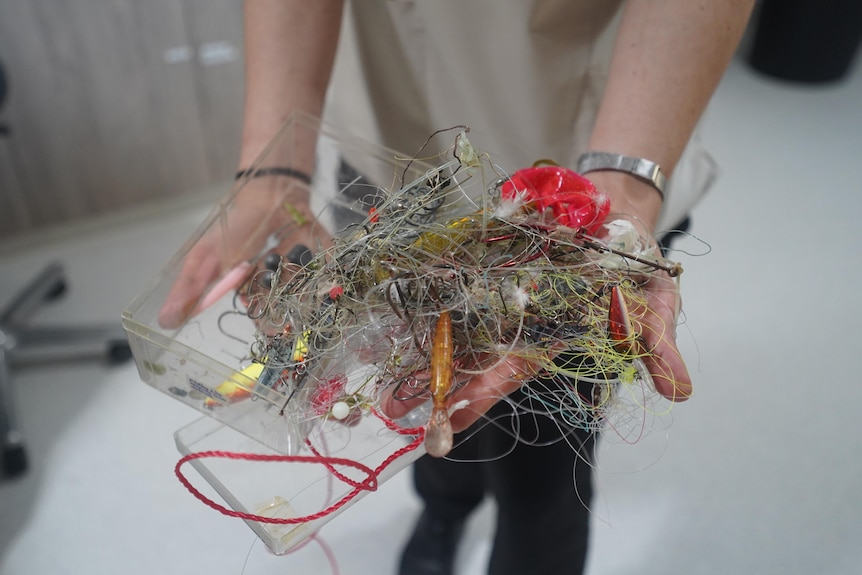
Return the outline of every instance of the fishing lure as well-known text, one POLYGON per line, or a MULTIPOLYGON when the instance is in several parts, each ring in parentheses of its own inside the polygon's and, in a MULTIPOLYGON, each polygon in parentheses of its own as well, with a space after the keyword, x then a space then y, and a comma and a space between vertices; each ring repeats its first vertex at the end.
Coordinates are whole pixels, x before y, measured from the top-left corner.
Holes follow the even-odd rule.
POLYGON ((454 370, 454 360, 451 316, 449 311, 443 311, 438 318, 433 339, 430 364, 430 378, 429 387, 432 397, 433 409, 426 429, 425 442, 426 453, 434 457, 442 457, 449 453, 453 446, 453 432, 447 406, 447 397, 452 385, 454 370))

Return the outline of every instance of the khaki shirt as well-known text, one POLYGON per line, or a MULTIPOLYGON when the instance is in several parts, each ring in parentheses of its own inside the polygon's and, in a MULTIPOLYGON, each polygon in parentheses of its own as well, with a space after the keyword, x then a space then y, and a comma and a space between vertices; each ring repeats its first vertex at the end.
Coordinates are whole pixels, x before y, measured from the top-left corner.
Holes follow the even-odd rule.
MULTIPOLYGON (((412 157, 433 132, 461 124, 470 126, 469 139, 478 150, 489 153, 503 169, 514 171, 544 157, 572 167, 586 147, 605 85, 622 0, 353 0, 346 11, 325 118, 336 126, 412 157)), ((711 159, 700 148, 689 151, 674 173, 658 230, 665 230, 682 220, 713 178, 711 159)), ((453 136, 433 139, 431 152, 440 152, 453 142, 453 136)))

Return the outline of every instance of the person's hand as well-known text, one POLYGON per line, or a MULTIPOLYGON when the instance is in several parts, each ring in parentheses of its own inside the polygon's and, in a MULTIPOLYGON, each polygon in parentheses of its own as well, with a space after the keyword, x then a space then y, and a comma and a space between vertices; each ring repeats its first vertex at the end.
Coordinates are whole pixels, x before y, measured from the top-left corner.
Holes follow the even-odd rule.
MULTIPOLYGON (((679 297, 676 281, 664 272, 651 274, 648 281, 642 285, 642 299, 627 302, 630 321, 643 349, 637 350, 652 378, 657 392, 671 401, 678 402, 687 400, 692 392, 692 382, 684 361, 676 345, 675 334, 679 297)), ((450 407, 464 401, 465 406, 451 414, 451 423, 454 432, 462 431, 476 421, 496 403, 514 391, 535 374, 535 369, 526 359, 512 355, 498 357, 484 372, 473 377, 447 400, 450 407)), ((394 419, 401 418, 425 399, 402 401, 388 394, 381 397, 381 408, 384 414, 394 419)))
POLYGON ((259 257, 271 234, 276 233, 280 241, 271 251, 285 255, 293 245, 303 244, 314 252, 331 245, 331 235, 315 219, 310 210, 308 190, 293 179, 267 177, 250 181, 237 195, 224 213, 190 249, 184 259, 179 273, 160 311, 158 319, 160 326, 169 329, 176 328, 202 310, 201 304, 208 292, 217 290, 225 293, 240 287, 256 269, 259 257))
POLYGON ((676 328, 681 302, 677 281, 666 273, 661 272, 652 275, 642 287, 646 304, 630 302, 629 311, 635 333, 640 334, 644 364, 651 375, 656 389, 663 397, 675 402, 688 400, 692 393, 692 383, 689 372, 676 344, 676 328))
MULTIPOLYGON (((675 402, 687 401, 693 390, 690 376, 676 344, 676 321, 681 306, 677 281, 664 271, 655 270, 637 279, 642 284, 640 297, 626 301, 629 319, 638 342, 634 351, 643 361, 652 378, 656 391, 664 397, 675 402)), ((536 368, 524 358, 508 355, 489 359, 485 370, 472 378, 449 397, 447 402, 450 407, 462 402, 466 405, 452 413, 451 421, 453 432, 462 431, 476 421, 496 403, 519 388, 524 382, 536 374, 536 368)), ((643 236, 650 235, 660 207, 654 190, 631 185, 630 176, 623 176, 624 184, 635 188, 638 195, 629 196, 618 193, 608 194, 611 202, 611 220, 623 216, 633 222, 643 236)), ((401 417, 426 400, 422 398, 407 400, 398 399, 387 393, 380 398, 382 412, 395 420, 401 417)), ((597 182, 616 184, 617 174, 595 174, 597 182)), ((608 189, 603 184, 599 189, 608 189)))
MULTIPOLYGON (((676 326, 681 307, 678 279, 661 270, 655 270, 644 277, 645 281, 641 285, 643 299, 636 301, 626 301, 634 332, 639 335, 640 345, 639 353, 643 354, 643 361, 653 380, 657 392, 671 401, 678 402, 687 400, 692 395, 692 383, 689 373, 676 344, 676 326)), ((623 173, 611 171, 600 171, 587 174, 589 178, 609 199, 612 211, 605 222, 620 218, 631 223, 636 233, 643 238, 652 238, 661 210, 661 197, 652 186, 623 173)), ((656 256, 660 255, 657 246, 652 248, 656 256)))

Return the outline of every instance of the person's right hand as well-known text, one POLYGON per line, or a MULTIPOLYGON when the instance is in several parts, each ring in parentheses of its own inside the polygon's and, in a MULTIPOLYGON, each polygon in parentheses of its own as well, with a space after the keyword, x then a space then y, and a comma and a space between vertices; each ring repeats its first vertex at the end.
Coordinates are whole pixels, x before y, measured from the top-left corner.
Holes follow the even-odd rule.
POLYGON ((294 245, 303 244, 315 253, 331 245, 331 235, 314 217, 309 206, 309 193, 307 188, 291 178, 267 177, 252 180, 240 190, 223 214, 191 248, 184 259, 179 273, 159 313, 158 321, 163 328, 174 329, 199 312, 198 306, 209 289, 233 270, 248 271, 231 284, 231 289, 237 289, 254 270, 258 262, 251 260, 258 256, 272 233, 277 232, 282 242, 272 250, 284 256, 294 245))

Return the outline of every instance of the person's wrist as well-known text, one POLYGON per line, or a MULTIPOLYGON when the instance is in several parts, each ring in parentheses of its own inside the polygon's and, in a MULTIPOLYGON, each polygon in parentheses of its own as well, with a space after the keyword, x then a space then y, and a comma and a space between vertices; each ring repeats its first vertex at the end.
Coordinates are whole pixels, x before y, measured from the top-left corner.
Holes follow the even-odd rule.
POLYGON ((622 216, 637 222, 644 228, 640 232, 649 236, 653 235, 662 208, 662 198, 650 184, 627 173, 607 170, 591 172, 584 175, 595 185, 599 192, 608 197, 611 208, 609 219, 614 219, 622 216))
POLYGON ((260 178, 240 178, 237 183, 240 187, 235 198, 236 204, 246 209, 251 209, 265 215, 280 208, 284 208, 285 213, 292 213, 297 211, 310 216, 310 189, 306 184, 298 179, 289 177, 262 177, 260 178))
POLYGON ((666 177, 660 165, 645 158, 598 151, 587 151, 578 158, 576 170, 582 175, 598 171, 607 171, 622 172, 650 185, 664 200, 664 192, 666 184, 666 177))
POLYGON ((312 182, 312 176, 307 172, 288 166, 267 166, 263 167, 259 167, 240 169, 235 173, 235 180, 260 178, 269 177, 279 177, 292 178, 310 186, 312 182))

